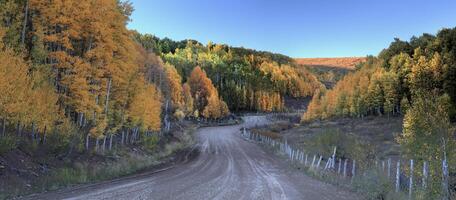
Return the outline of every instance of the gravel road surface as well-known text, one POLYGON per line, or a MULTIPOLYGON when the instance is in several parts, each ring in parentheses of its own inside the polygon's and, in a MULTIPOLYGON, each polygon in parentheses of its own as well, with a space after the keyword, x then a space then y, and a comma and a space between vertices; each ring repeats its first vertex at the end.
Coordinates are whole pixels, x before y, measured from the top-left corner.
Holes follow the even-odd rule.
POLYGON ((135 176, 123 178, 104 183, 30 196, 24 199, 79 199, 83 200, 96 199, 126 199, 130 200, 139 199, 187 200, 220 199, 232 200, 245 199, 294 199, 305 200, 360 199, 357 195, 331 185, 320 182, 305 175, 301 172, 292 168, 282 159, 274 155, 270 155, 257 145, 240 137, 240 128, 268 123, 265 116, 250 116, 244 118, 245 123, 240 125, 216 127, 200 128, 196 134, 199 152, 198 156, 192 160, 162 171, 141 176, 135 176))

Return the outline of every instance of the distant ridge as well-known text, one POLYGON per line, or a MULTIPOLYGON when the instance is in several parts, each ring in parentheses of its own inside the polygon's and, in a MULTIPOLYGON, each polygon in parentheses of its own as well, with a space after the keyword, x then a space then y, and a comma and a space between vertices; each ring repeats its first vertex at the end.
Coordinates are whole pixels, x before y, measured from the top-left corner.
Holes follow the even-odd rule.
POLYGON ((357 64, 365 61, 367 59, 364 57, 340 57, 336 58, 297 58, 295 59, 296 63, 302 65, 315 66, 319 66, 332 67, 350 69, 354 69, 357 64))

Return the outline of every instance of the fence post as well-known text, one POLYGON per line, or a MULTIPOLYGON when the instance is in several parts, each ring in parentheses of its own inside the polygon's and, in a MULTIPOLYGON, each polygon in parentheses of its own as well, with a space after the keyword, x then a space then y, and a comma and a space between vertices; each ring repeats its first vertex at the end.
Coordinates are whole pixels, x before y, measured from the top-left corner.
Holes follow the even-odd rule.
POLYGON ((324 170, 328 170, 326 169, 330 168, 331 164, 331 158, 328 158, 328 159, 325 165, 324 170))
POLYGON ((313 169, 314 168, 314 164, 316 159, 316 156, 315 153, 312 161, 311 166, 310 168, 313 169))
POLYGON ((335 166, 335 158, 337 147, 336 145, 334 148, 334 149, 331 161, 332 161, 331 165, 332 163, 331 168, 333 168, 334 170, 335 166))
POLYGON ((346 174, 347 170, 346 172, 347 168, 347 159, 345 159, 344 163, 343 176, 346 177, 346 174))
POLYGON ((385 163, 383 159, 382 161, 382 174, 384 172, 385 168, 385 163))
POLYGON ((399 192, 400 182, 400 161, 401 160, 397 161, 396 176, 396 186, 395 184, 396 188, 396 192, 399 192))
POLYGON ((427 187, 427 183, 426 183, 428 175, 427 164, 426 160, 425 162, 424 160, 423 166, 423 170, 422 185, 423 189, 426 189, 427 187))
POLYGON ((304 166, 307 166, 308 160, 308 154, 306 154, 305 157, 305 161, 304 166))
POLYGON ((320 164, 322 160, 322 156, 321 155, 318 161, 316 169, 317 168, 318 171, 320 168, 320 164))
POLYGON ((413 181, 414 165, 414 161, 412 158, 410 161, 410 171, 409 186, 409 199, 413 198, 412 197, 413 187, 413 181))

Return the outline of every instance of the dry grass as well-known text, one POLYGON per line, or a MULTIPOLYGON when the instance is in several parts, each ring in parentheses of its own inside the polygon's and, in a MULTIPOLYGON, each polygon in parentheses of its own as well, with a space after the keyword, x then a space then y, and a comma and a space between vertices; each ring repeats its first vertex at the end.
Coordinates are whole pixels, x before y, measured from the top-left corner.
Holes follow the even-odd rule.
POLYGON ((365 61, 367 59, 364 57, 341 57, 339 58, 296 58, 295 60, 297 64, 317 67, 319 66, 334 67, 339 68, 350 69, 350 70, 354 69, 357 64, 365 61))

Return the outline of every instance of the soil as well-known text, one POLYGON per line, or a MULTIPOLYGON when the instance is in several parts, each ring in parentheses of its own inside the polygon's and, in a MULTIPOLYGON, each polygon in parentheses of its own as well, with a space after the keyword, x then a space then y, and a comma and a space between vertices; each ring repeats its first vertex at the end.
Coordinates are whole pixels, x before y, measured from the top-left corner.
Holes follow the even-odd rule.
POLYGON ((323 199, 327 200, 336 199, 361 199, 358 195, 344 190, 335 186, 321 182, 307 176, 299 170, 295 169, 278 157, 269 153, 258 145, 241 137, 240 130, 245 127, 247 128, 264 125, 270 123, 265 116, 245 116, 243 124, 219 127, 207 127, 198 129, 196 134, 198 154, 190 154, 195 156, 193 160, 189 159, 185 162, 178 163, 173 167, 164 169, 158 172, 146 173, 89 186, 30 196, 23 199, 168 199, 282 199, 323 199))

